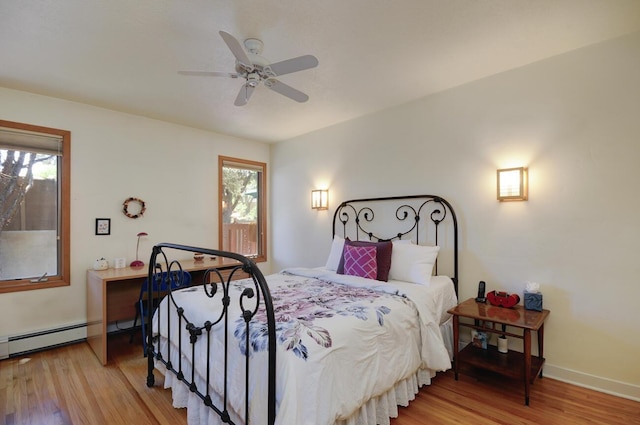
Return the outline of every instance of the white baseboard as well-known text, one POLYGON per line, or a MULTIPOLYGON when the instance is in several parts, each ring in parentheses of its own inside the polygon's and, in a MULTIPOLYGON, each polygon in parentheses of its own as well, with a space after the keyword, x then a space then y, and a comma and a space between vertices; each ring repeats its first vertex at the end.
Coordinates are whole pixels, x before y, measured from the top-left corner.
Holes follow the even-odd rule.
POLYGON ((0 337, 0 360, 5 359, 9 357, 9 350, 8 337, 4 336, 6 337, 0 337))
MULTIPOLYGON (((4 336, 0 336, 0 359, 11 357, 55 347, 84 340, 87 338, 86 323, 76 323, 76 324, 41 330, 20 335, 4 336)), ((133 324, 132 320, 115 323, 110 323, 107 327, 107 332, 112 333, 128 331, 133 324)))
MULTIPOLYGON (((115 333, 120 332, 129 331, 133 325, 133 320, 125 320, 113 323, 109 323, 107 326, 107 333, 115 333)), ((139 319, 136 325, 141 326, 140 319, 139 319)))
POLYGON ((616 396, 636 401, 640 401, 640 385, 635 385, 628 383, 613 380, 596 376, 573 370, 560 367, 547 363, 545 363, 543 371, 544 376, 554 379, 616 396))
MULTIPOLYGON (((7 356, 10 357, 26 353, 42 350, 48 348, 67 344, 82 340, 86 340, 87 335, 86 330, 86 323, 79 323, 61 327, 42 330, 26 334, 4 337, 7 341, 7 356)), ((0 355, 2 349, 0 347, 0 355)), ((1 342, 3 337, 0 337, 1 342)))

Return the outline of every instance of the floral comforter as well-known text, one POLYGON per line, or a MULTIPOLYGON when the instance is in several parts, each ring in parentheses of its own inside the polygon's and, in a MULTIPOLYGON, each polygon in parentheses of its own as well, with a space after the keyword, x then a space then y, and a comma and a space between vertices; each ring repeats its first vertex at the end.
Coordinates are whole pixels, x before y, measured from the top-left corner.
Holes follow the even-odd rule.
MULTIPOLYGON (((409 377, 419 369, 444 370, 452 366, 439 330, 443 311, 451 307, 449 301, 434 300, 427 287, 399 282, 386 283, 350 276, 339 275, 319 269, 294 269, 267 277, 274 305, 277 335, 277 424, 331 424, 349 417, 368 400, 386 392, 398 382, 409 377)), ((237 365, 232 363, 230 368, 231 382, 240 382, 237 388, 231 388, 230 403, 237 412, 243 412, 244 382, 244 353, 249 351, 253 371, 266 370, 267 348, 266 332, 259 325, 250 329, 249 341, 250 347, 246 347, 244 322, 232 308, 230 318, 237 317, 230 327, 231 352, 236 351, 237 365)), ((205 296, 200 286, 173 293, 176 304, 184 308, 186 317, 197 324, 215 320, 217 315, 214 309, 221 304, 205 296)), ((188 407, 189 424, 217 423, 217 417, 167 375, 164 384, 173 388, 174 407, 188 407)), ((262 424, 266 415, 266 374, 251 374, 250 382, 251 400, 251 423, 262 424)), ((212 388, 221 395, 224 386, 221 359, 213 359, 209 365, 213 373, 212 388)), ((196 344, 196 369, 200 374, 206 371, 206 344, 196 344)), ((232 300, 237 299, 247 282, 233 281, 230 289, 232 300)), ((182 356, 183 368, 190 377, 189 356, 182 356)), ((171 357, 175 367, 179 355, 172 341, 171 357)), ((222 339, 211 343, 211 350, 223 350, 222 339)), ((159 333, 166 336, 168 324, 162 320, 159 333)), ((183 350, 192 351, 188 339, 183 337, 183 350)), ((165 352, 170 343, 162 337, 160 346, 165 352)), ((198 387, 203 393, 204 377, 200 376, 198 387)), ((178 322, 174 317, 170 325, 175 328, 178 322)), ((172 336, 177 336, 177 328, 172 330, 172 336)))

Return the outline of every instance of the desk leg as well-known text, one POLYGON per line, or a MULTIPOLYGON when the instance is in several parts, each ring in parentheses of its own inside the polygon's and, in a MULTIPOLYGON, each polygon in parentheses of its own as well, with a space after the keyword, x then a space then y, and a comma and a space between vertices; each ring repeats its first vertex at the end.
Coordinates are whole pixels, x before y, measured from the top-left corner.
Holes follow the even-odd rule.
POLYGON ((102 365, 106 365, 107 361, 106 314, 106 283, 88 271, 86 284, 87 296, 87 341, 102 365))
POLYGON ((524 341, 524 367, 525 399, 525 405, 529 406, 529 399, 531 380, 531 329, 524 329, 524 333, 523 337, 524 341))
POLYGON ((455 379, 457 382, 458 378, 459 366, 459 360, 458 362, 459 357, 458 352, 459 354, 459 318, 456 314, 453 317, 453 343, 454 369, 455 379))
MULTIPOLYGON (((538 346, 538 355, 541 360, 544 358, 544 323, 543 323, 537 332, 538 346)), ((542 378, 543 376, 543 371, 541 367, 539 374, 539 377, 542 378)))

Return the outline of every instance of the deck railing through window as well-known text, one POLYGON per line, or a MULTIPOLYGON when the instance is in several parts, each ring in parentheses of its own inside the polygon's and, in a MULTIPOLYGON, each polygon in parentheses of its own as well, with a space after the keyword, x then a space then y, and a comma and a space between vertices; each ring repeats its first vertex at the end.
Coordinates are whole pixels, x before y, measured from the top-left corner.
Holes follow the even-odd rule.
POLYGON ((223 224, 223 249, 226 250, 248 256, 254 256, 258 255, 257 244, 257 223, 232 223, 230 224, 223 224))

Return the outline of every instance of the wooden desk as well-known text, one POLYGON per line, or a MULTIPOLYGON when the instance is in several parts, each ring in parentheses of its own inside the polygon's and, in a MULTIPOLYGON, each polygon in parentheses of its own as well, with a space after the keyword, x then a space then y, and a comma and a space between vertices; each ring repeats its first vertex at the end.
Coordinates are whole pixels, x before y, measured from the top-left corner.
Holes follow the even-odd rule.
MULTIPOLYGON (((135 316, 135 304, 139 297, 141 285, 147 277, 148 271, 148 264, 140 268, 132 268, 110 269, 98 271, 91 269, 87 271, 86 279, 87 289, 87 341, 98 358, 103 365, 107 365, 107 325, 112 322, 124 320, 133 320, 135 316)), ((199 263, 192 260, 180 260, 183 270, 189 271, 192 275, 192 283, 201 282, 205 270, 213 268, 220 270, 225 280, 238 263, 236 260, 218 258, 214 260, 206 258, 199 263)), ((234 274, 234 279, 247 277, 249 276, 240 270, 234 274)))

